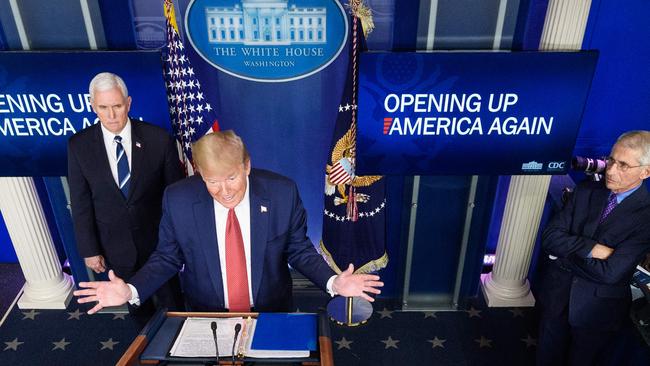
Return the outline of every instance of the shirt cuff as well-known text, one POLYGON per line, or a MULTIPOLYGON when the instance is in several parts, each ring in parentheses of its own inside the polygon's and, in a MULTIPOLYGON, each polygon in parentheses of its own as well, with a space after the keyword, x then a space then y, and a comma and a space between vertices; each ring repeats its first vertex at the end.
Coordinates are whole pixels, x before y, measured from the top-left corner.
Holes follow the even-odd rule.
POLYGON ((131 291, 131 298, 132 299, 128 300, 128 303, 135 306, 139 306, 140 305, 140 301, 138 292, 137 290, 132 284, 128 283, 127 284, 131 291))
POLYGON ((338 295, 333 289, 333 283, 335 279, 338 276, 334 275, 332 276, 331 276, 327 282, 326 287, 326 289, 328 293, 331 297, 338 295))

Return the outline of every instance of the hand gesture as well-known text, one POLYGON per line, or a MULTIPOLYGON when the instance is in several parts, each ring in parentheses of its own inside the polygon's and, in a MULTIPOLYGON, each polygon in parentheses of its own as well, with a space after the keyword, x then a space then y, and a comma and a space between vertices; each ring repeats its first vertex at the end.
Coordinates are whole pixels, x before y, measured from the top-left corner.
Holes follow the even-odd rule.
POLYGON ((73 295, 78 297, 78 303, 98 302, 95 306, 87 312, 93 314, 107 306, 118 306, 124 304, 131 299, 132 295, 130 288, 122 279, 116 276, 111 269, 108 274, 109 281, 80 282, 79 286, 83 290, 74 291, 73 295))
POLYGON ((343 272, 336 276, 332 285, 333 289, 336 294, 348 297, 354 297, 359 296, 370 302, 374 302, 374 299, 366 293, 378 294, 382 293, 378 288, 383 286, 383 282, 379 281, 380 277, 376 275, 362 274, 354 274, 354 267, 351 263, 348 268, 343 272))
POLYGON ((106 270, 104 257, 101 255, 96 255, 98 256, 88 257, 84 258, 85 265, 96 273, 102 273, 106 270))

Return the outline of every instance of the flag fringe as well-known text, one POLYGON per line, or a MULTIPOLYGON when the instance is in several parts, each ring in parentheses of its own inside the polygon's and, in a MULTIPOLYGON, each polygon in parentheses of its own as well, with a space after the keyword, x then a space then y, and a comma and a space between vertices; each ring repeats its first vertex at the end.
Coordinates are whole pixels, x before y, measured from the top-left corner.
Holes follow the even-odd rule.
MULTIPOLYGON (((365 274, 374 273, 379 271, 387 266, 389 259, 386 251, 382 256, 376 259, 370 261, 359 267, 355 269, 354 274, 365 274)), ((326 261, 332 270, 337 274, 343 273, 342 271, 335 262, 331 254, 327 249, 322 239, 317 250, 326 261)))

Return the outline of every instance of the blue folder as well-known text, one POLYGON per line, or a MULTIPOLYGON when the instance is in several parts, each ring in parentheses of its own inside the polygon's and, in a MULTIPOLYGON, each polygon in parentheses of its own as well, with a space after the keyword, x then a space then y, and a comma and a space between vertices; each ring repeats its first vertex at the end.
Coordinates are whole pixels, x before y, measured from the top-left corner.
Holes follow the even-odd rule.
POLYGON ((251 349, 268 350, 304 350, 317 351, 317 346, 316 342, 317 336, 317 318, 316 314, 278 313, 262 313, 258 316, 251 349))

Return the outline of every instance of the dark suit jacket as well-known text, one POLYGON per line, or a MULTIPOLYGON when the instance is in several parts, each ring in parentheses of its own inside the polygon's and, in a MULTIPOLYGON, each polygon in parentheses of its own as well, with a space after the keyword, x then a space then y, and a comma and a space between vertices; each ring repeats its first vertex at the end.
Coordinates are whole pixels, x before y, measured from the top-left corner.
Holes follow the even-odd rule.
POLYGON ((559 257, 549 265, 541 295, 548 306, 560 308, 568 304, 569 316, 569 323, 574 326, 605 330, 615 330, 621 327, 627 317, 631 299, 629 283, 636 266, 650 249, 650 198, 645 184, 621 202, 609 215, 602 224, 598 223, 602 212, 607 202, 609 191, 602 182, 585 182, 578 185, 572 197, 563 210, 554 216, 543 233, 542 247, 547 253, 559 257), (613 254, 605 260, 586 257, 597 242, 614 248, 613 254))
POLYGON ((184 174, 179 159, 174 139, 162 128, 131 119, 132 146, 131 173, 129 195, 127 199, 123 197, 114 180, 111 172, 99 122, 83 130, 71 137, 68 143, 68 176, 70 191, 72 213, 78 250, 81 257, 89 257, 102 254, 112 266, 127 272, 132 271, 144 263, 157 244, 158 227, 161 216, 162 196, 166 186, 183 178, 184 174))
MULTIPOLYGON (((251 224, 251 277, 254 306, 256 311, 290 311, 292 306, 292 282, 287 264, 298 270, 324 290, 327 282, 334 273, 315 249, 306 234, 306 215, 294 181, 268 171, 253 169, 249 177, 251 224)), ((160 240, 157 248, 145 265, 129 282, 137 288, 141 301, 150 296, 157 287, 184 265, 181 275, 186 302, 190 305, 192 311, 224 311, 224 295, 217 242, 213 199, 209 194, 200 176, 192 176, 167 188, 163 202, 163 216, 160 226, 160 240)))

